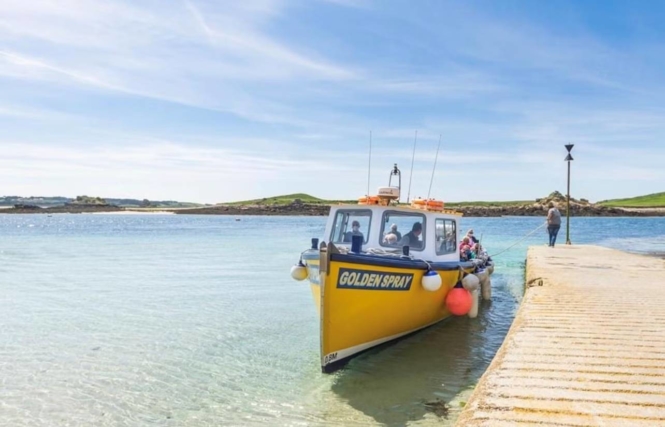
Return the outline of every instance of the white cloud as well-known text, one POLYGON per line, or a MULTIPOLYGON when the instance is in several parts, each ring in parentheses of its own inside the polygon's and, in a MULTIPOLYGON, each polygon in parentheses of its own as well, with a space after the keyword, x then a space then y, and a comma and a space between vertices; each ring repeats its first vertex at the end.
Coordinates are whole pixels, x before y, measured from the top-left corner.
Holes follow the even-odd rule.
POLYGON ((3 191, 13 194, 21 191, 31 194, 61 194, 64 184, 69 192, 77 194, 95 194, 111 197, 110 191, 117 196, 160 198, 177 198, 181 200, 212 202, 245 198, 257 193, 266 181, 280 183, 296 172, 296 176, 301 177, 311 174, 348 174, 355 170, 351 167, 323 160, 293 158, 275 150, 268 155, 265 151, 259 154, 238 149, 197 148, 173 142, 163 141, 143 144, 139 146, 98 145, 84 149, 9 142, 0 142, 3 155, 0 159, 0 176, 4 182, 3 191), (35 184, 27 187, 25 183, 31 181, 35 184))
POLYGON ((250 94, 241 87, 248 82, 294 81, 298 79, 328 80, 347 79, 353 77, 353 72, 322 59, 298 53, 261 33, 260 23, 279 12, 279 2, 252 2, 225 6, 222 13, 202 13, 192 1, 180 6, 176 4, 149 9, 122 3, 102 4, 87 1, 65 2, 36 1, 31 3, 3 2, 0 6, 0 28, 6 30, 0 39, 7 46, 0 53, 0 75, 21 79, 39 80, 106 90, 172 102, 232 114, 253 121, 303 126, 308 121, 298 118, 294 112, 254 90, 250 94))
POLYGON ((374 84, 370 83, 369 89, 399 93, 426 95, 433 97, 440 96, 449 96, 453 97, 466 96, 470 94, 488 92, 496 92, 501 90, 504 86, 492 81, 492 77, 475 73, 469 72, 462 74, 443 76, 413 76, 406 78, 387 80, 378 80, 374 84))
MULTIPOLYGON (((248 26, 242 25, 243 21, 225 11, 223 14, 216 14, 212 17, 205 16, 191 1, 186 1, 187 8, 213 46, 219 49, 233 52, 247 60, 251 57, 259 65, 267 60, 274 60, 282 71, 288 67, 292 68, 291 72, 295 75, 301 74, 300 70, 307 73, 309 78, 325 80, 349 79, 353 77, 353 72, 349 70, 301 55, 277 43, 248 26), (209 18, 213 22, 208 22, 209 18)), ((276 73, 278 69, 271 69, 271 73, 276 73)))
POLYGON ((63 122, 70 123, 74 121, 78 121, 82 118, 72 115, 47 109, 18 106, 14 104, 7 104, 5 105, 0 105, 0 119, 4 117, 7 118, 31 121, 46 121, 62 123, 63 122))

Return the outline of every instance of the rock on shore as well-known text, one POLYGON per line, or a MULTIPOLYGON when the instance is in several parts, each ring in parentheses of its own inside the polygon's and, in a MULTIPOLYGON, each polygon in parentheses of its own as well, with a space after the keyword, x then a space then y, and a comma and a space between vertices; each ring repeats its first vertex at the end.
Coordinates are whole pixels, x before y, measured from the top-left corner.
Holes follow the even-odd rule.
MULTIPOLYGON (((555 191, 545 198, 538 199, 532 204, 526 204, 510 206, 458 206, 451 209, 461 212, 466 216, 475 217, 522 216, 546 216, 549 209, 550 202, 556 204, 562 215, 566 216, 566 206, 567 202, 566 197, 559 192, 555 191)), ((585 199, 576 199, 571 197, 570 202, 570 215, 578 217, 601 217, 638 216, 665 216, 665 211, 650 209, 630 209, 616 208, 593 204, 585 199)))
MULTIPOLYGON (((461 212, 466 216, 475 217, 525 216, 546 216, 549 209, 535 206, 507 206, 505 207, 467 207, 455 208, 454 210, 461 212)), ((633 216, 665 216, 665 212, 649 211, 640 211, 634 210, 630 211, 619 208, 611 208, 591 206, 571 206, 570 215, 578 217, 597 217, 601 216, 606 217, 633 216)), ((560 209, 561 213, 565 218, 566 212, 565 208, 560 209)))

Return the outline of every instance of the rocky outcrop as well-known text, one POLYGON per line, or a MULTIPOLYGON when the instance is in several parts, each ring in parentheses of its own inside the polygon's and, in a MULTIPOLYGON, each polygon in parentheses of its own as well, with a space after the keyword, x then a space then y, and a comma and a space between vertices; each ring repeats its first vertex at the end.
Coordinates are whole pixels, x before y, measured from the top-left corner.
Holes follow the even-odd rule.
POLYGON ((90 197, 85 195, 83 196, 77 196, 76 199, 70 202, 65 202, 65 206, 111 206, 105 199, 98 197, 90 197))
MULTIPOLYGON (((565 196, 556 190, 546 197, 538 199, 532 204, 525 204, 509 206, 462 206, 451 209, 461 212, 466 216, 475 217, 523 216, 546 216, 551 203, 555 204, 563 216, 566 216, 567 201, 565 196)), ((578 217, 595 217, 602 216, 607 217, 630 216, 665 216, 665 212, 657 210, 645 209, 627 209, 607 207, 590 203, 587 199, 576 199, 571 197, 570 202, 570 215, 578 217)))
POLYGON ((62 205, 58 206, 42 207, 32 204, 15 204, 12 208, 4 209, 0 209, 0 213, 15 214, 42 213, 42 214, 61 213, 86 213, 123 211, 124 209, 115 205, 107 203, 107 201, 99 197, 77 196, 76 199, 70 202, 66 202, 62 205))
MULTIPOLYGON (((535 204, 540 206, 547 207, 551 203, 557 204, 560 210, 567 204, 566 196, 557 191, 555 191, 545 198, 537 199, 535 204)), ((576 206, 595 206, 586 199, 582 198, 578 200, 572 197, 571 196, 570 201, 571 207, 576 206)))
POLYGON ((15 209, 24 210, 29 210, 34 211, 39 210, 42 208, 40 206, 29 204, 15 204, 13 208, 15 209))

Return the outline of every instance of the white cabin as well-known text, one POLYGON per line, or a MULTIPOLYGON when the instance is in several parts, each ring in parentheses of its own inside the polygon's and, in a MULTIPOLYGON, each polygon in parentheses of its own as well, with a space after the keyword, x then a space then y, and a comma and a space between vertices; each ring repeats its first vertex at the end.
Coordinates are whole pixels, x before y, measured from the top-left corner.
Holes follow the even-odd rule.
POLYGON ((332 206, 327 222, 323 240, 339 246, 351 247, 351 235, 362 233, 363 239, 362 252, 374 247, 402 254, 402 247, 409 242, 409 253, 416 258, 434 262, 459 261, 458 240, 460 214, 442 209, 443 203, 441 202, 441 209, 429 209, 378 204, 353 204, 332 206), (420 223, 421 233, 411 233, 416 223, 420 223), (352 227, 355 221, 359 226, 355 232, 352 227), (394 224, 396 230, 392 229, 394 224))

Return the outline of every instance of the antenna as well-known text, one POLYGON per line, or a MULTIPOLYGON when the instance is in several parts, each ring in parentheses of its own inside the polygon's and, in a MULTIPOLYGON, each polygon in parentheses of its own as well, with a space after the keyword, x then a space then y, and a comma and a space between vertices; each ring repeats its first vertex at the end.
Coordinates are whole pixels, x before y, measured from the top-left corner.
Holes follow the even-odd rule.
POLYGON ((392 180, 393 176, 397 176, 399 180, 398 182, 398 186, 400 194, 400 195, 397 199, 397 204, 399 204, 399 199, 401 196, 401 172, 397 166, 395 162, 393 169, 390 173, 388 186, 391 187, 392 185, 392 180))
POLYGON ((371 153, 372 137, 372 133, 370 130, 369 150, 368 169, 368 174, 367 193, 368 198, 370 194, 370 181, 371 161, 371 153))
POLYGON ((407 198, 407 205, 409 202, 410 195, 412 176, 413 170, 413 166, 415 155, 417 136, 418 132, 416 129, 415 134, 414 143, 412 159, 411 169, 409 181, 409 188, 407 198))
POLYGON ((433 181, 436 165, 438 157, 438 154, 441 142, 441 133, 440 135, 439 142, 437 148, 434 165, 432 174, 429 188, 428 193, 427 199, 429 200, 430 196, 431 189, 433 181))

